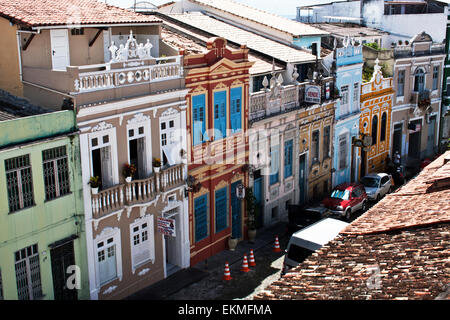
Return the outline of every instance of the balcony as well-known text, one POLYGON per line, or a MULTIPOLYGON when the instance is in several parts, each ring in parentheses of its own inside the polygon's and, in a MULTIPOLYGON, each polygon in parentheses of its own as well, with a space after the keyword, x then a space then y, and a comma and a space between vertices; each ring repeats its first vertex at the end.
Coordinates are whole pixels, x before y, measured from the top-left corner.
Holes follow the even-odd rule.
POLYGON ((419 57, 423 56, 427 56, 445 54, 445 44, 434 44, 432 45, 431 45, 429 50, 412 50, 412 47, 409 45, 397 45, 394 49, 394 57, 397 58, 419 57))
POLYGON ((181 56, 175 56, 173 57, 156 58, 139 60, 131 62, 113 63, 89 66, 69 67, 67 69, 73 80, 73 87, 74 93, 80 93, 119 88, 122 87, 169 80, 178 79, 183 77, 183 69, 181 56))
POLYGON ((332 99, 334 95, 334 79, 331 77, 321 79, 321 84, 317 84, 306 82, 288 85, 277 88, 266 89, 250 94, 250 109, 249 120, 252 122, 258 121, 262 119, 304 107, 316 103, 309 103, 305 101, 305 90, 307 85, 320 86, 320 102, 323 103, 332 99))
POLYGON ((92 194, 91 198, 93 218, 98 219, 113 212, 135 205, 152 201, 156 199, 156 196, 162 192, 165 192, 184 184, 183 164, 179 164, 162 170, 160 173, 156 173, 147 179, 135 180, 129 183, 120 184, 105 190, 100 191, 98 194, 92 194))
POLYGON ((363 95, 364 95, 382 90, 393 88, 393 78, 384 78, 382 81, 381 87, 375 87, 373 82, 369 82, 365 83, 362 84, 361 93, 363 95))
POLYGON ((430 105, 430 90, 426 89, 426 90, 419 92, 411 92, 411 96, 410 101, 411 104, 419 105, 419 107, 430 105))

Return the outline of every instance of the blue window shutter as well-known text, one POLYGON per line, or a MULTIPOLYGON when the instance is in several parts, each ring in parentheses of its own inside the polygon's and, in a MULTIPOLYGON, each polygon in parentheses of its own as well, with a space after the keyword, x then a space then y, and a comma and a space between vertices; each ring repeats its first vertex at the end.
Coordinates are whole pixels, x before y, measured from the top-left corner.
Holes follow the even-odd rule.
POLYGON ((221 231, 227 228, 228 205, 228 188, 226 187, 215 192, 215 227, 216 233, 221 231))
POLYGON ((230 93, 231 97, 231 128, 233 132, 237 132, 241 130, 242 128, 241 120, 242 108, 242 87, 237 87, 239 88, 232 88, 230 93))
POLYGON ((208 231, 207 202, 207 194, 199 197, 194 200, 195 230, 195 242, 205 239, 208 235, 208 231))
POLYGON ((284 159, 284 178, 286 178, 292 176, 292 168, 293 158, 292 160, 293 154, 293 140, 288 140, 290 141, 285 142, 284 159))
POLYGON ((279 178, 279 147, 278 145, 271 148, 270 156, 271 166, 270 185, 272 185, 278 182, 279 178))
POLYGON ((196 145, 201 143, 205 140, 203 136, 205 132, 205 94, 194 96, 192 98, 192 110, 193 128, 192 132, 193 138, 193 144, 196 145))
POLYGON ((214 127, 216 130, 216 135, 217 139, 225 138, 226 136, 227 123, 226 118, 226 91, 214 92, 214 127))

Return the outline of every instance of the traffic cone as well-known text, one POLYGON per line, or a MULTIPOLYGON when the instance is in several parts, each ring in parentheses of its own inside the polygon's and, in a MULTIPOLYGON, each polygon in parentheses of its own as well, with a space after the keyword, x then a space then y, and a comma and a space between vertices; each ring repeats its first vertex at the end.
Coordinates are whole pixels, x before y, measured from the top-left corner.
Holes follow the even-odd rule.
POLYGON ((256 266, 255 258, 254 257, 253 250, 250 250, 249 265, 250 266, 252 266, 250 267, 256 266))
POLYGON ((251 270, 248 267, 248 262, 247 257, 245 254, 244 257, 243 264, 241 270, 243 272, 248 272, 251 270))
POLYGON ((232 279, 230 272, 228 261, 227 263, 226 261, 224 273, 223 280, 226 280, 227 281, 232 279))
POLYGON ((277 235, 276 237, 274 247, 273 252, 281 252, 281 250, 279 242, 277 235))

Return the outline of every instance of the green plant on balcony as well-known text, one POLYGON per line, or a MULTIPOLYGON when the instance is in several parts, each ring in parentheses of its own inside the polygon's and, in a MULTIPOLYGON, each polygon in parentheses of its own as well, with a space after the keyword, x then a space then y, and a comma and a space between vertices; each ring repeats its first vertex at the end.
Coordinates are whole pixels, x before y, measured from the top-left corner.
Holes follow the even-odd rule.
POLYGON ((91 187, 91 188, 95 189, 100 187, 101 185, 101 181, 99 177, 100 176, 95 176, 90 178, 89 184, 91 187))
POLYGON ((159 168, 160 166, 161 168, 161 160, 158 158, 153 158, 153 163, 152 161, 153 167, 159 168))
POLYGON ((419 95, 418 106, 420 108, 425 108, 429 106, 430 106, 431 102, 431 100, 429 98, 425 97, 420 97, 419 95))

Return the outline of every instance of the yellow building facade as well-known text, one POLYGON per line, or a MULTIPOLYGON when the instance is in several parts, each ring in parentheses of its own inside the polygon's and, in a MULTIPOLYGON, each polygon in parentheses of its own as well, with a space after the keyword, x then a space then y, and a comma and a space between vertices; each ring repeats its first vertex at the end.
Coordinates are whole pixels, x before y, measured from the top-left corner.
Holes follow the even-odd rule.
POLYGON ((383 78, 381 68, 376 61, 373 75, 370 82, 363 83, 361 87, 361 100, 360 133, 362 137, 371 137, 372 142, 369 146, 358 148, 361 157, 360 178, 369 173, 385 172, 386 159, 389 155, 390 145, 390 134, 392 107, 394 94, 393 83, 393 78, 383 78))

